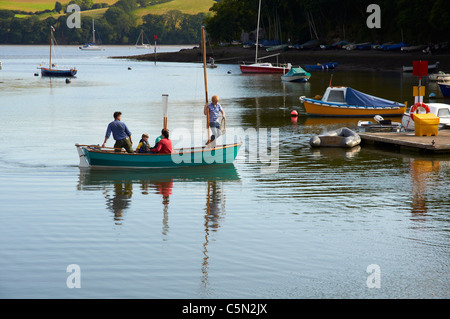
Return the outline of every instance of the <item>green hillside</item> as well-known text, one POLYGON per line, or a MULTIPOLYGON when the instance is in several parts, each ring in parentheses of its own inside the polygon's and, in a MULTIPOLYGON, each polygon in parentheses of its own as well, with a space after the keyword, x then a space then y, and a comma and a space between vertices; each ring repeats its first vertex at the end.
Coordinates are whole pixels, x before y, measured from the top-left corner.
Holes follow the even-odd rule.
MULTIPOLYGON (((139 19, 148 14, 164 14, 172 10, 177 10, 183 13, 190 14, 207 13, 215 2, 214 0, 173 0, 163 3, 154 5, 150 5, 144 8, 139 8, 133 12, 139 19)), ((10 0, 8 1, 0 0, 0 10, 14 10, 32 13, 38 13, 45 10, 53 10, 55 7, 56 0, 10 0)), ((87 16, 98 18, 102 16, 106 12, 106 8, 81 11, 87 16)), ((94 4, 106 4, 110 6, 116 3, 119 0, 92 0, 94 4)), ((60 14, 53 12, 44 12, 42 18, 46 18, 50 16, 58 17, 60 14)), ((62 5, 66 5, 71 1, 67 0, 58 0, 62 5)), ((27 17, 23 13, 17 16, 20 17, 27 17)))
POLYGON ((135 12, 137 16, 141 17, 148 14, 163 14, 168 12, 172 10, 177 10, 187 14, 207 13, 212 6, 216 2, 213 0, 172 0, 172 1, 160 4, 159 4, 136 10, 135 12))
MULTIPOLYGON (((52 10, 55 6, 56 0, 14 0, 6 1, 0 0, 0 9, 7 10, 18 10, 22 11, 33 12, 47 10, 52 10)), ((93 0, 93 3, 106 3, 110 6, 119 0, 93 0)), ((58 0, 62 4, 68 4, 70 0, 58 0)))
POLYGON ((11 44, 42 44, 48 42, 48 28, 52 25, 56 30, 54 34, 60 44, 81 44, 85 42, 91 37, 90 33, 93 17, 95 21, 96 30, 99 34, 97 39, 104 44, 134 44, 142 30, 149 36, 157 33, 159 44, 190 44, 200 42, 201 38, 200 30, 205 21, 206 17, 210 14, 209 9, 217 1, 211 0, 73 0, 37 0, 33 1, 27 0, 6 1, 0 0, 0 43, 11 44), (66 20, 72 15, 66 12, 68 3, 77 3, 81 9, 81 24, 79 28, 67 28, 66 20))

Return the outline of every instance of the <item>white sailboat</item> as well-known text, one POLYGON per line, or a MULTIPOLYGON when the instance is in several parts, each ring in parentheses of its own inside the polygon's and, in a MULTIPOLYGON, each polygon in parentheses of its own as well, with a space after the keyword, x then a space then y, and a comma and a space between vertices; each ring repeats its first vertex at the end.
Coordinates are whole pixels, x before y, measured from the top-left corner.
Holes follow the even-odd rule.
POLYGON ((94 51, 98 51, 102 50, 101 46, 96 45, 95 42, 95 27, 94 18, 92 21, 92 41, 91 43, 87 43, 83 46, 78 48, 82 49, 80 50, 94 51))
POLYGON ((141 32, 136 42, 135 48, 136 47, 138 49, 151 49, 151 45, 149 44, 144 44, 144 33, 142 29, 141 32), (138 44, 139 40, 141 40, 141 44, 138 44))

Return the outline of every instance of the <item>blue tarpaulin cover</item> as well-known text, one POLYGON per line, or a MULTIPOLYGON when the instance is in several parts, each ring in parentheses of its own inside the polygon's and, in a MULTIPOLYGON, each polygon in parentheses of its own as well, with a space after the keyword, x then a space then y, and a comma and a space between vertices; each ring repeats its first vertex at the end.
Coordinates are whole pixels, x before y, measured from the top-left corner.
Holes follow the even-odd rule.
POLYGON ((392 101, 380 98, 363 93, 348 87, 346 91, 346 103, 349 105, 361 106, 374 107, 391 107, 396 106, 401 107, 405 105, 392 101))

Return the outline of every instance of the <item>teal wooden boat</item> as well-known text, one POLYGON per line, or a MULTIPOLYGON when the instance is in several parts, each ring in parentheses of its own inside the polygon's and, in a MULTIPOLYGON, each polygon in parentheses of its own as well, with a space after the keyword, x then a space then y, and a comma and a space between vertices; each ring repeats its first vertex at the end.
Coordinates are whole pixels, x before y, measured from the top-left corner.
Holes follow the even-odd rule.
POLYGON ((85 145, 75 144, 80 160, 80 167, 85 168, 85 167, 120 168, 160 168, 183 167, 207 165, 230 164, 234 162, 242 143, 223 145, 212 148, 208 146, 187 148, 174 150, 171 154, 158 154, 128 153, 124 151, 116 152, 114 148, 105 148, 95 145, 85 145))
MULTIPOLYGON (((232 164, 235 159, 243 142, 232 144, 212 146, 208 137, 208 144, 204 146, 186 148, 178 149, 174 149, 171 154, 145 153, 128 153, 120 149, 116 149, 108 147, 101 147, 97 145, 85 145, 75 144, 77 149, 80 161, 79 168, 98 168, 165 168, 184 167, 232 164)), ((206 63, 205 34, 204 27, 202 27, 203 61, 204 66, 205 88, 205 97, 206 103, 208 103, 207 88, 206 63)), ((168 97, 167 93, 162 95, 163 103, 163 117, 164 129, 167 129, 168 97)))

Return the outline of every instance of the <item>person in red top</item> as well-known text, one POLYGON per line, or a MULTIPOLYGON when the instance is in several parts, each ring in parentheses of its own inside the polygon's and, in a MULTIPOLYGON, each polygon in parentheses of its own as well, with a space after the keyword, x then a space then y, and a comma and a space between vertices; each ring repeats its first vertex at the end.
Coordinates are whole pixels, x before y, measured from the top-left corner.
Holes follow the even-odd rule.
POLYGON ((167 129, 162 131, 162 139, 157 143, 155 147, 154 147, 149 150, 153 153, 165 154, 169 154, 172 153, 172 142, 169 138, 169 132, 167 129))

